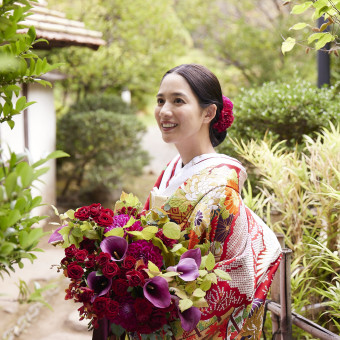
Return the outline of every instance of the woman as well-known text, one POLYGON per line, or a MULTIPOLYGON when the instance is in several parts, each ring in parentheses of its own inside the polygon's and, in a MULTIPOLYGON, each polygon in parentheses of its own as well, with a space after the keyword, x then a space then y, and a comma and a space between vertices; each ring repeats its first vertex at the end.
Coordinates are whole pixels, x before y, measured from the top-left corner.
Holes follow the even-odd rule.
POLYGON ((214 148, 224 140, 227 128, 233 122, 232 103, 226 97, 222 98, 221 86, 215 75, 201 65, 187 64, 173 68, 164 75, 157 96, 157 105, 155 109, 155 116, 165 142, 174 143, 179 153, 169 164, 158 180, 145 207, 162 206, 168 212, 171 219, 181 225, 182 230, 186 230, 189 241, 189 248, 193 248, 197 243, 210 242, 210 250, 215 256, 217 263, 216 267, 227 271, 231 277, 231 281, 225 282, 219 281, 217 285, 213 285, 207 295, 209 307, 201 309, 202 318, 195 330, 188 334, 180 330, 173 330, 177 339, 259 339, 261 333, 264 302, 274 274, 279 264, 281 253, 280 246, 274 234, 242 201, 240 193, 247 175, 242 165, 235 159, 216 153, 214 148))
POLYGON ((217 263, 215 267, 228 272, 231 277, 230 281, 218 280, 217 284, 213 284, 206 297, 210 307, 201 308, 202 315, 201 320, 193 331, 188 333, 180 329, 173 329, 174 339, 259 339, 261 333, 264 303, 271 282, 281 257, 281 249, 274 234, 242 201, 240 193, 247 175, 242 165, 237 160, 215 152, 214 147, 220 144, 225 138, 227 129, 233 121, 232 104, 226 97, 222 97, 221 87, 216 76, 203 66, 194 64, 184 64, 169 70, 163 77, 157 97, 155 116, 165 142, 174 143, 179 153, 168 165, 158 179, 145 206, 145 210, 157 206, 167 211, 171 219, 179 224, 189 240, 189 250, 199 243, 205 243, 215 257, 217 263))

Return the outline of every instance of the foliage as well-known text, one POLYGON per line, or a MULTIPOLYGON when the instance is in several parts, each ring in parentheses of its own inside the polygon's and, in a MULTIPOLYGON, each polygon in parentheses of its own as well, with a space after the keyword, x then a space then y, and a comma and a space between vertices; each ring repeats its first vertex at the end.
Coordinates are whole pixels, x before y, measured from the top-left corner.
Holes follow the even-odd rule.
POLYGON ((69 111, 75 113, 80 112, 84 112, 95 111, 101 109, 108 111, 114 111, 124 115, 127 114, 133 114, 136 112, 134 108, 126 104, 118 95, 105 93, 100 95, 96 94, 91 94, 82 100, 70 106, 69 111))
POLYGON ((339 323, 339 303, 332 303, 332 299, 338 292, 338 266, 340 241, 338 233, 340 226, 339 216, 340 212, 340 126, 330 125, 329 129, 323 128, 315 139, 305 136, 305 146, 302 153, 296 149, 291 151, 281 142, 275 144, 268 138, 258 142, 253 141, 246 143, 242 141, 232 141, 242 157, 255 166, 257 171, 261 177, 261 196, 257 203, 257 213, 266 219, 267 223, 276 231, 284 233, 286 244, 293 250, 294 258, 292 265, 292 293, 294 310, 299 311, 309 303, 316 303, 324 301, 332 308, 327 310, 328 317, 334 318, 334 324, 339 323))
POLYGON ((32 263, 36 256, 33 252, 42 251, 37 246, 39 239, 43 236, 43 232, 42 228, 32 228, 32 225, 47 217, 45 216, 36 216, 31 213, 34 208, 40 205, 42 200, 41 196, 33 197, 31 190, 33 182, 39 179, 41 175, 48 171, 47 167, 39 167, 51 158, 64 157, 66 154, 60 151, 56 151, 44 159, 38 161, 33 164, 27 161, 28 154, 20 154, 10 153, 10 159, 6 160, 1 152, 0 163, 0 276, 3 276, 3 272, 10 274, 9 270, 15 271, 13 266, 17 263, 21 269, 24 265, 21 259, 28 258, 32 263))
POLYGON ((34 102, 27 102, 26 97, 22 96, 16 100, 16 104, 13 100, 14 96, 19 97, 20 87, 16 84, 20 83, 23 84, 33 82, 51 86, 50 83, 36 78, 58 66, 58 64, 52 65, 48 64, 46 59, 41 59, 34 53, 31 50, 34 44, 42 39, 36 40, 36 34, 34 26, 26 29, 20 22, 30 15, 29 10, 31 7, 29 1, 23 0, 16 1, 12 0, 3 0, 0 9, 1 26, 0 39, 0 96, 4 101, 0 106, 0 123, 7 122, 12 129, 14 124, 13 116, 19 114, 34 102), (16 32, 20 30, 21 33, 16 32))
POLYGON ((48 2, 55 9, 60 9, 68 13, 71 18, 84 21, 91 28, 103 32, 103 37, 108 45, 101 47, 97 52, 78 49, 52 51, 51 59, 66 62, 61 70, 70 76, 63 83, 65 91, 73 90, 79 94, 78 99, 84 97, 89 93, 101 90, 108 90, 118 93, 126 87, 132 92, 134 101, 140 106, 144 106, 146 94, 154 93, 156 87, 162 75, 174 62, 176 56, 182 55, 191 43, 191 39, 173 9, 171 0, 158 1, 146 0, 97 0, 90 2, 85 2, 80 0, 71 2, 58 0, 48 2))
POLYGON ((62 195, 66 195, 72 182, 76 182, 77 188, 82 188, 85 179, 87 189, 93 189, 104 186, 108 189, 116 188, 118 184, 125 175, 138 175, 142 170, 143 166, 147 164, 148 160, 148 156, 146 152, 141 149, 140 142, 141 135, 145 130, 144 126, 137 120, 128 115, 123 115, 118 113, 113 106, 110 112, 102 109, 89 112, 82 112, 76 113, 71 110, 58 121, 57 132, 57 139, 58 147, 60 147, 70 154, 71 158, 62 160, 61 167, 61 172, 66 181, 62 195))
POLYGON ((312 17, 313 22, 323 16, 325 22, 319 27, 314 27, 314 24, 309 24, 305 22, 300 22, 293 25, 289 30, 304 30, 304 34, 305 38, 301 41, 298 41, 294 38, 288 36, 282 44, 282 52, 284 53, 292 50, 296 44, 308 46, 309 50, 312 46, 316 50, 323 48, 325 48, 326 43, 334 42, 334 47, 329 50, 329 52, 334 52, 337 57, 338 54, 340 40, 336 31, 339 27, 340 21, 340 0, 313 0, 309 1, 299 0, 291 1, 293 0, 288 0, 284 3, 287 4, 294 2, 296 4, 292 7, 291 14, 300 15, 304 13, 308 10, 312 10, 312 17))
POLYGON ((226 84, 224 92, 227 96, 232 87, 256 85, 275 79, 289 79, 294 76, 295 66, 302 76, 308 78, 313 75, 312 64, 310 58, 306 58, 304 52, 297 50, 294 57, 283 58, 280 48, 282 40, 281 36, 286 34, 284 27, 289 27, 292 19, 289 15, 288 8, 280 6, 279 2, 270 0, 238 0, 222 1, 216 0, 208 2, 204 0, 179 0, 175 2, 176 12, 191 35, 195 46, 222 63, 223 68, 233 69, 233 72, 226 75, 222 82, 226 84))
MULTIPOLYGON (((247 89, 242 89, 240 93, 234 100, 235 119, 234 123, 228 132, 232 138, 240 136, 244 141, 248 141, 252 139, 262 139, 266 132, 270 138, 277 141, 285 140, 288 147, 291 148, 297 144, 303 144, 304 140, 303 135, 311 135, 318 131, 328 124, 328 120, 335 122, 340 121, 340 109, 338 104, 340 101, 340 96, 336 86, 328 88, 319 89, 308 82, 297 78, 294 82, 284 84, 271 82, 257 88, 247 89)), ((225 153, 233 153, 227 140, 218 149, 225 153)))

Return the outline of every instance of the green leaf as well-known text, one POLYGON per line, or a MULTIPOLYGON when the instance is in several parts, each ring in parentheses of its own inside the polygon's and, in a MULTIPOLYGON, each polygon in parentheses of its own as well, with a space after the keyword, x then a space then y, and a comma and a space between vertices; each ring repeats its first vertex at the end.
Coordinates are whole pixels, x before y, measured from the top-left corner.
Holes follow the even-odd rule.
POLYGON ((200 288, 204 291, 208 291, 211 287, 212 283, 211 280, 210 280, 206 277, 202 283, 201 282, 200 288))
POLYGON ((214 255, 210 252, 207 256, 207 257, 206 261, 205 266, 208 271, 213 269, 215 266, 215 260, 214 255))
POLYGON ((112 323, 111 322, 110 326, 112 333, 118 337, 119 337, 124 334, 125 330, 122 326, 112 323))
POLYGON ((45 158, 38 161, 31 166, 35 168, 43 164, 49 160, 51 159, 55 159, 65 157, 69 157, 70 155, 62 151, 58 150, 56 150, 50 154, 45 158))
POLYGON ((14 249, 16 246, 15 244, 7 242, 4 242, 0 247, 0 255, 2 256, 6 256, 10 254, 14 249))
POLYGON ((45 80, 39 79, 37 79, 33 80, 37 83, 38 83, 44 86, 44 87, 48 86, 48 87, 52 88, 52 86, 51 82, 45 80))
POLYGON ((1 230, 5 230, 10 227, 12 226, 20 220, 22 216, 21 216, 20 212, 16 209, 12 209, 14 210, 9 211, 7 215, 3 216, 0 216, 0 228, 1 230))
POLYGON ((200 277, 203 277, 207 275, 208 273, 208 271, 206 270, 199 270, 199 273, 200 277))
POLYGON ((163 227, 163 234, 167 237, 171 239, 179 239, 180 237, 181 230, 179 225, 173 222, 167 222, 163 227))
POLYGON ((155 235, 158 231, 158 228, 155 226, 149 226, 145 228, 142 231, 143 238, 146 240, 151 240, 155 235))
POLYGON ((205 307, 209 307, 209 305, 205 299, 206 298, 200 298, 200 299, 193 302, 193 305, 196 307, 201 308, 205 307))
POLYGON ((321 37, 320 38, 315 45, 316 50, 318 50, 322 48, 328 43, 335 40, 335 38, 332 34, 328 33, 323 33, 325 34, 321 37))
POLYGON ((180 275, 180 273, 176 272, 170 272, 172 271, 161 274, 162 277, 171 277, 180 275))
POLYGON ((182 248, 183 246, 180 242, 179 244, 175 244, 171 250, 169 251, 174 252, 175 252, 182 248))
POLYGON ((122 227, 118 227, 116 228, 115 228, 111 230, 104 234, 105 237, 114 236, 124 237, 124 229, 122 227))
POLYGON ((13 172, 7 176, 7 177, 5 181, 5 185, 7 196, 7 197, 11 197, 12 194, 15 190, 17 183, 17 174, 13 172))
POLYGON ((284 55, 287 52, 291 51, 295 45, 296 44, 296 40, 293 38, 289 37, 282 43, 281 50, 284 55))
POLYGON ((231 280, 231 278, 229 274, 224 271, 220 269, 216 269, 215 268, 214 273, 222 279, 225 280, 229 280, 227 281, 231 280))
POLYGON ((26 102, 26 98, 27 97, 23 96, 19 98, 16 103, 15 109, 20 112, 21 111, 24 109, 26 102))
POLYGON ((191 295, 196 288, 196 281, 190 281, 192 282, 188 282, 185 287, 185 291, 189 294, 191 295))
POLYGON ((71 234, 75 237, 79 238, 82 237, 83 234, 82 233, 81 229, 76 227, 71 230, 71 234))
POLYGON ((300 30, 310 25, 306 24, 308 23, 304 23, 300 22, 302 23, 298 23, 289 28, 289 30, 300 30))
POLYGON ((292 9, 291 14, 300 14, 304 12, 313 5, 313 2, 311 1, 307 1, 299 5, 295 5, 292 9))
POLYGON ((160 273, 159 269, 154 263, 149 260, 148 263, 148 267, 149 271, 153 272, 154 273, 160 273))
POLYGON ((193 301, 189 299, 183 299, 179 301, 179 306, 180 310, 182 313, 186 310, 192 307, 193 305, 193 301))
POLYGON ((205 296, 206 294, 202 289, 198 288, 193 292, 193 296, 196 297, 200 298, 205 296))

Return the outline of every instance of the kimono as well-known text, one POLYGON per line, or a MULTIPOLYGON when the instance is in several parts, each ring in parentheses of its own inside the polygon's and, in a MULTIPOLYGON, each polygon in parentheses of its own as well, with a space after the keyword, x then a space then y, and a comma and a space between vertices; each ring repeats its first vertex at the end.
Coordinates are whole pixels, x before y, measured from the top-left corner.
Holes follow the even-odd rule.
POLYGON ((179 224, 186 233, 189 240, 189 249, 194 248, 196 244, 210 241, 210 250, 215 257, 216 263, 215 269, 220 269, 228 273, 231 277, 230 282, 218 278, 218 283, 212 285, 206 296, 210 307, 200 308, 202 314, 201 319, 196 328, 189 333, 179 329, 173 329, 174 338, 190 340, 199 339, 260 339, 264 308, 264 303, 275 272, 278 268, 281 257, 281 248, 275 235, 263 221, 243 203, 240 193, 247 176, 245 170, 239 161, 228 156, 215 153, 199 155, 183 167, 180 156, 176 156, 168 165, 158 179, 144 208, 148 209, 157 206, 168 212, 170 219, 179 224))

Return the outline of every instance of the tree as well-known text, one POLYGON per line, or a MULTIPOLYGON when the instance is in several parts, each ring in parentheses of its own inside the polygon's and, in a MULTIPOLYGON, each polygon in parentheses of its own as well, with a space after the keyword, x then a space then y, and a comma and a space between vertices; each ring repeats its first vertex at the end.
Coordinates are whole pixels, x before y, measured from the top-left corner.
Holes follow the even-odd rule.
MULTIPOLYGON (((313 0, 309 1, 298 0, 294 1, 295 5, 292 7, 291 14, 298 15, 304 15, 303 22, 297 23, 290 28, 290 30, 303 30, 302 37, 298 40, 288 36, 282 44, 282 52, 284 53, 292 50, 296 44, 297 44, 307 47, 307 51, 312 48, 316 50, 324 48, 326 44, 332 42, 333 46, 329 50, 330 54, 332 52, 337 56, 339 55, 338 51, 340 48, 340 40, 337 31, 339 31, 340 21, 340 0, 313 0), (311 18, 314 21, 323 16, 326 22, 320 27, 315 27, 315 24, 304 22, 308 18, 304 13, 308 11, 312 13, 311 18)), ((293 0, 287 0, 285 4, 293 3, 293 0)))
POLYGON ((161 76, 173 63, 176 57, 183 54, 191 43, 191 39, 171 6, 172 1, 168 0, 163 1, 141 0, 96 0, 92 2, 75 1, 71 3, 67 1, 53 3, 53 7, 62 8, 72 19, 81 19, 90 27, 103 32, 103 38, 107 41, 107 45, 102 47, 96 52, 86 50, 60 50, 52 59, 66 61, 63 69, 69 76, 65 88, 71 83, 77 83, 78 99, 96 90, 117 93, 126 87, 132 91, 134 100, 142 106, 146 95, 154 92, 161 76), (77 7, 80 11, 74 11, 77 7))
POLYGON ((291 61, 293 57, 283 58, 280 48, 282 36, 286 34, 286 28, 292 20, 289 14, 288 8, 283 8, 277 0, 232 0, 228 1, 216 0, 208 2, 201 0, 176 0, 175 5, 176 11, 193 38, 195 46, 204 50, 206 54, 213 56, 224 66, 235 71, 225 75, 226 88, 232 88, 232 86, 259 85, 266 81, 279 80, 284 80, 294 77, 294 71, 299 70, 301 76, 308 78, 312 70, 312 62, 306 59, 303 51, 295 53, 293 64, 291 61))
MULTIPOLYGON (((32 261, 37 258, 33 252, 42 250, 36 247, 43 234, 42 228, 31 228, 35 224, 47 216, 33 216, 32 209, 40 205, 42 199, 39 195, 33 198, 31 190, 33 182, 37 180, 48 168, 40 168, 47 160, 65 156, 64 152, 56 151, 44 159, 34 163, 30 162, 29 153, 23 154, 16 154, 10 151, 10 159, 6 158, 1 149, 0 154, 0 276, 15 270, 14 264, 18 264, 21 269, 24 265, 22 259, 27 258, 32 261)), ((20 88, 18 84, 36 82, 46 85, 50 83, 36 79, 42 74, 56 67, 58 65, 49 65, 45 59, 41 59, 30 50, 37 41, 34 27, 29 28, 26 33, 17 33, 17 29, 25 29, 19 23, 28 15, 31 5, 27 0, 4 0, 0 9, 1 28, 0 35, 0 96, 5 104, 0 104, 0 123, 7 122, 12 129, 14 125, 13 116, 19 114, 28 106, 34 103, 27 103, 25 96, 19 96, 20 88), (13 104, 16 96, 16 104, 13 104)))

